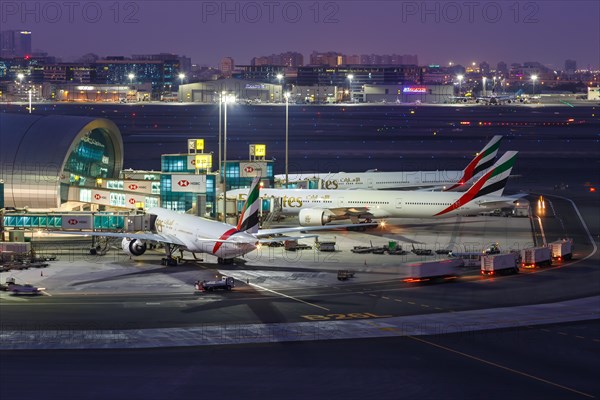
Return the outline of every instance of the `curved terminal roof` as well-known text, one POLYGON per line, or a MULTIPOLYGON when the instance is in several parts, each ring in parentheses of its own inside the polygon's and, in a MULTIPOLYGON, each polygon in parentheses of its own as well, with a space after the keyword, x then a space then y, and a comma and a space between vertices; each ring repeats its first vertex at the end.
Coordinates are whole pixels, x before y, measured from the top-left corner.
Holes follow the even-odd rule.
POLYGON ((23 114, 0 113, 0 180, 4 180, 5 205, 14 207, 53 208, 60 206, 60 183, 65 180, 65 168, 70 156, 77 150, 81 142, 92 135, 102 137, 105 142, 112 159, 108 168, 108 178, 117 178, 123 164, 123 144, 121 135, 117 126, 109 120, 90 117, 55 115, 46 116, 23 114))

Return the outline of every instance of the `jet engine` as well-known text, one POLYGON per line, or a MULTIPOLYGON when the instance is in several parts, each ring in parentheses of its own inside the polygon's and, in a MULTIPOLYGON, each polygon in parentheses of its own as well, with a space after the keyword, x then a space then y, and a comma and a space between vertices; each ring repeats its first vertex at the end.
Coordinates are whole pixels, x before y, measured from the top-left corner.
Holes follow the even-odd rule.
POLYGON ((122 243, 122 248, 125 253, 131 256, 140 256, 144 254, 147 248, 147 246, 145 242, 141 240, 137 239, 123 238, 122 243))
POLYGON ((329 210, 321 209, 302 209, 299 213, 299 222, 301 226, 321 226, 325 225, 330 222, 331 222, 333 214, 329 210))

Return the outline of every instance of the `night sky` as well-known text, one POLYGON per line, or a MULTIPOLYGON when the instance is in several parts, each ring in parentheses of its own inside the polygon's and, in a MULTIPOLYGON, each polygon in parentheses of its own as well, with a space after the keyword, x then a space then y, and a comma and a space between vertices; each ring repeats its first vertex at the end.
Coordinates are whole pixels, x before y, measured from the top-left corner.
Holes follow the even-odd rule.
POLYGON ((579 68, 600 68, 600 1, 586 1, 428 1, 323 1, 307 0, 285 1, 157 1, 149 0, 127 1, 104 0, 88 1, 16 1, 0 0, 0 29, 24 29, 33 31, 33 47, 70 61, 90 51, 103 56, 167 52, 187 55, 196 64, 217 65, 221 57, 232 56, 237 64, 249 64, 252 57, 288 51, 298 51, 304 54, 306 64, 311 51, 336 51, 348 54, 418 54, 420 64, 446 64, 450 61, 463 64, 486 61, 493 66, 499 61, 512 62, 539 61, 553 68, 563 68, 565 59, 576 59, 579 68))

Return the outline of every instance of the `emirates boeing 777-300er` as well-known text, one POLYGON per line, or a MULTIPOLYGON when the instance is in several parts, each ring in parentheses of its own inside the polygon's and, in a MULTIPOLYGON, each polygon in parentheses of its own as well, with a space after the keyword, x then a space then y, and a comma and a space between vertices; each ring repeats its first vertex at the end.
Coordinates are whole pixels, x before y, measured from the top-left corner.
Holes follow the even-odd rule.
MULTIPOLYGON (((231 263, 235 257, 242 256, 256 249, 260 242, 280 241, 284 238, 267 239, 267 237, 285 233, 336 228, 351 228, 357 225, 336 225, 324 227, 296 227, 265 229, 259 229, 259 204, 260 178, 256 177, 253 181, 237 226, 161 208, 150 208, 147 213, 151 216, 151 229, 147 232, 103 232, 81 231, 74 232, 62 231, 54 233, 123 238, 121 244, 123 251, 131 256, 140 256, 145 253, 148 241, 163 243, 166 253, 166 257, 162 259, 163 265, 176 265, 177 261, 172 254, 177 250, 183 250, 193 253, 206 253, 216 256, 220 264, 231 263)), ((287 237, 284 239, 295 239, 287 237)))
MULTIPOLYGON (((517 151, 508 151, 465 192, 408 191, 352 190, 288 189, 261 189, 261 196, 276 199, 282 214, 298 215, 300 226, 320 226, 338 219, 350 219, 354 222, 363 221, 369 222, 374 218, 433 218, 475 214, 512 205, 520 196, 503 196, 503 192, 517 155, 517 151)), ((227 192, 228 197, 243 198, 248 190, 240 189, 227 192)))

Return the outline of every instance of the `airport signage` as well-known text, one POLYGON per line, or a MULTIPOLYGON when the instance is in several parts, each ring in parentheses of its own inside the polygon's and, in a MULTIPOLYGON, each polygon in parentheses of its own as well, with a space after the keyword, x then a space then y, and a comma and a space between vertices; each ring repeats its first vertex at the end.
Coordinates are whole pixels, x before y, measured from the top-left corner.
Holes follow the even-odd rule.
POLYGON ((262 177, 266 176, 266 162, 253 162, 251 163, 240 163, 240 176, 246 178, 262 177))
POLYGON ((124 207, 129 208, 135 208, 139 206, 144 207, 144 206, 146 199, 143 195, 127 194, 126 195, 126 203, 124 207))
POLYGON ((427 93, 427 87, 423 86, 410 86, 408 87, 404 87, 403 89, 403 93, 415 94, 420 93, 427 93))
POLYGON ((188 164, 187 169, 190 170, 198 169, 199 170, 205 170, 210 171, 212 168, 212 153, 201 153, 199 154, 190 155, 186 158, 188 158, 188 164))
POLYGON ((77 229, 75 230, 88 229, 93 229, 93 217, 90 215, 62 215, 62 229, 64 230, 77 229))
POLYGON ((245 89, 257 89, 261 90, 265 88, 265 85, 263 84, 246 84, 245 87, 245 89))
POLYGON ((206 193, 206 175, 184 174, 179 175, 171 175, 171 192, 197 193, 206 193))
POLYGON ((92 190, 92 203, 102 205, 106 205, 106 206, 110 205, 110 201, 109 192, 107 191, 96 190, 92 190))
POLYGON ((151 181, 137 180, 124 180, 123 185, 125 191, 129 191, 133 192, 151 194, 152 187, 151 186, 151 181))

